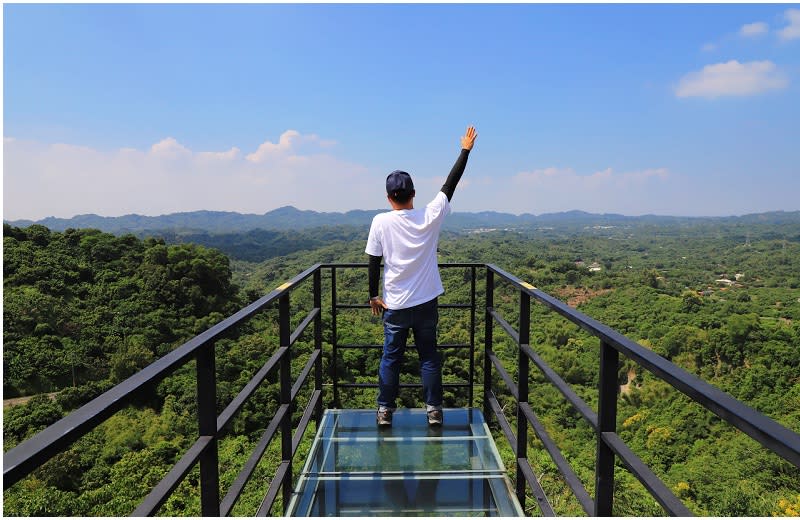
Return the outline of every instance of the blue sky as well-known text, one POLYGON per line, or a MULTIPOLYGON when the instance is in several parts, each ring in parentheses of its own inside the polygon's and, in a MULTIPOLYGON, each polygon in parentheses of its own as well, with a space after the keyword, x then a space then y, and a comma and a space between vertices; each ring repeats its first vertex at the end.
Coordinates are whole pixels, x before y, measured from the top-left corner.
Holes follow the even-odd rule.
POLYGON ((469 123, 476 126, 479 136, 454 202, 455 211, 489 210, 537 214, 575 209, 636 215, 732 215, 800 207, 800 5, 750 5, 317 5, 34 5, 3 5, 4 219, 66 217, 81 213, 154 215, 201 209, 262 213, 287 204, 326 212, 387 207, 382 184, 388 171, 405 168, 416 179, 419 206, 436 193, 459 151, 459 137, 469 123))

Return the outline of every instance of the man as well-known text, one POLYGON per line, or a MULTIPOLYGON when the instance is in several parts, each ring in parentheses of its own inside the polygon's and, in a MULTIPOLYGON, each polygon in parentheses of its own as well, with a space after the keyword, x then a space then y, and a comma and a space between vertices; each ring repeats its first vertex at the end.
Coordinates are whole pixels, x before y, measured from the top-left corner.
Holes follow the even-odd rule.
POLYGON ((365 252, 369 255, 369 300, 372 314, 377 316, 383 313, 385 340, 379 371, 379 387, 377 421, 379 426, 391 426, 399 385, 399 375, 409 331, 413 330, 421 366, 421 376, 429 426, 442 425, 442 357, 437 348, 436 337, 438 321, 438 296, 444 293, 438 269, 437 250, 440 230, 444 219, 450 212, 450 200, 465 169, 469 154, 477 136, 474 127, 469 126, 461 140, 461 152, 441 190, 424 209, 415 209, 413 203, 415 195, 414 185, 408 173, 397 170, 389 174, 386 180, 387 198, 392 211, 376 215, 372 222, 365 252), (381 259, 384 263, 383 283, 383 298, 378 293, 381 259))

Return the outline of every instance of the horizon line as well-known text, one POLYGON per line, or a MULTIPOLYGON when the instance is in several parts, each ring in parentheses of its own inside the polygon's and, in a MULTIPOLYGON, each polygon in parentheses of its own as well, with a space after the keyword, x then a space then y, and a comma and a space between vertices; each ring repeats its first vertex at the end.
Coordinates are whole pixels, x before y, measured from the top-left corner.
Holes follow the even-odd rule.
MULTIPOLYGON (((113 216, 90 213, 84 213, 76 214, 71 217, 60 217, 52 215, 36 219, 32 218, 18 218, 12 219, 3 217, 3 223, 25 222, 38 223, 49 220, 72 220, 83 217, 95 217, 105 219, 119 219, 129 217, 159 218, 200 213, 220 213, 247 216, 263 217, 280 210, 290 209, 300 212, 309 212, 319 214, 334 214, 343 215, 353 212, 380 212, 391 211, 384 208, 380 209, 365 209, 357 208, 341 211, 321 211, 298 208, 292 205, 285 205, 259 213, 246 213, 230 210, 212 210, 202 209, 150 215, 139 213, 129 213, 113 216)), ((749 216, 776 213, 799 213, 800 209, 791 210, 777 209, 762 211, 756 211, 738 214, 712 215, 680 215, 648 213, 633 215, 607 212, 599 213, 587 211, 575 208, 574 209, 536 214, 530 212, 516 213, 494 210, 464 211, 453 211, 451 215, 460 214, 471 214, 494 213, 516 217, 531 216, 535 218, 551 215, 558 215, 572 213, 580 213, 590 216, 616 216, 630 218, 654 217, 667 218, 709 219, 720 218, 739 218, 749 216)))

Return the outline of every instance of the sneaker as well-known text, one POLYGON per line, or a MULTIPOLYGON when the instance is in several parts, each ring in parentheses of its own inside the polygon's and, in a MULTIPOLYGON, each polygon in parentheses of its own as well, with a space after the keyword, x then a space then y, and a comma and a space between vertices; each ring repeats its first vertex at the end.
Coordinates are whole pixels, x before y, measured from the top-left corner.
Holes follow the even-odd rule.
POLYGON ((442 410, 432 410, 427 412, 428 426, 441 426, 443 422, 443 414, 442 410))
POLYGON ((377 422, 378 426, 392 426, 392 410, 388 409, 383 410, 378 410, 376 415, 377 417, 377 422))

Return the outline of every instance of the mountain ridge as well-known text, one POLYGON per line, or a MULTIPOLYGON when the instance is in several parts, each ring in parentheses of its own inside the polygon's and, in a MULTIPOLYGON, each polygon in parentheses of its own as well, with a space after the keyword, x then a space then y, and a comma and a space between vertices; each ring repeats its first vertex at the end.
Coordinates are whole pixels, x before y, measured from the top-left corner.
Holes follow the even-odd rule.
MULTIPOLYGON (((27 227, 36 223, 55 231, 63 231, 69 228, 96 228, 106 232, 121 233, 151 231, 201 231, 217 233, 234 232, 244 232, 256 229, 292 230, 331 226, 368 226, 373 216, 387 210, 383 209, 363 210, 357 209, 344 212, 319 212, 312 210, 303 210, 287 205, 259 214, 224 211, 201 210, 152 216, 129 214, 116 217, 106 217, 94 214, 80 214, 71 218, 47 217, 36 221, 24 219, 11 221, 4 219, 4 223, 18 227, 27 227)), ((445 229, 463 229, 533 227, 540 225, 562 224, 567 225, 674 224, 683 224, 725 222, 736 223, 770 223, 775 224, 800 223, 800 211, 787 211, 781 210, 735 216, 711 217, 690 217, 647 214, 638 216, 628 216, 616 213, 591 213, 580 210, 540 214, 524 213, 519 215, 490 210, 478 212, 455 212, 447 219, 445 229)))

